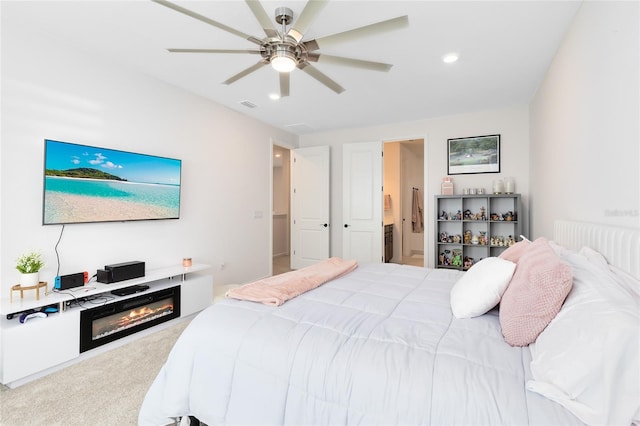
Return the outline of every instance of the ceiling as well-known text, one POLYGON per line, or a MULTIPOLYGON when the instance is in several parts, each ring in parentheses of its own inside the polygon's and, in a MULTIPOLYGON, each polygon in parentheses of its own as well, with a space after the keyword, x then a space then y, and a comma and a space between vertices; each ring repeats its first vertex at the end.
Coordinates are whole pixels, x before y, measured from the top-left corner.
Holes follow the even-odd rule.
MULTIPOLYGON (((342 94, 336 94, 299 69, 291 73, 291 96, 271 101, 269 94, 279 92, 278 74, 268 65, 228 86, 220 83, 258 61, 259 55, 168 53, 166 48, 208 48, 241 49, 256 48, 255 44, 151 1, 50 1, 2 2, 2 20, 17 23, 26 31, 38 33, 89 55, 154 77, 292 133, 299 134, 400 122, 526 104, 531 100, 579 6, 580 1, 331 1, 311 25, 302 41, 340 32, 402 15, 408 15, 410 27, 322 49, 320 53, 394 64, 389 72, 379 72, 319 63, 314 66, 347 89, 342 94), (452 64, 443 63, 442 56, 455 51, 460 59, 452 64), (250 101, 256 108, 247 108, 242 101, 250 101)), ((258 38, 264 38, 264 33, 245 1, 174 1, 181 6, 258 38)), ((276 7, 287 6, 298 16, 306 1, 262 1, 267 14, 273 18, 276 7)))

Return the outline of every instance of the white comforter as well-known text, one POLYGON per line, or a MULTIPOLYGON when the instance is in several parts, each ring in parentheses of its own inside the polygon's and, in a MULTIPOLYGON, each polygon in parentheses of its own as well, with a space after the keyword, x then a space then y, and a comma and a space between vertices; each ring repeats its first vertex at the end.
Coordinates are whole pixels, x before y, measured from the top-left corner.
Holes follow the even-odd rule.
POLYGON ((449 300, 450 289, 460 273, 391 264, 374 264, 359 267, 356 271, 276 307, 228 299, 205 310, 195 318, 179 339, 148 393, 141 409, 139 423, 143 425, 164 425, 181 416, 192 415, 207 424, 475 424, 479 425, 580 424, 576 418, 557 404, 526 390, 525 383, 529 376, 530 352, 528 348, 512 348, 503 341, 496 311, 473 319, 454 319, 449 300))

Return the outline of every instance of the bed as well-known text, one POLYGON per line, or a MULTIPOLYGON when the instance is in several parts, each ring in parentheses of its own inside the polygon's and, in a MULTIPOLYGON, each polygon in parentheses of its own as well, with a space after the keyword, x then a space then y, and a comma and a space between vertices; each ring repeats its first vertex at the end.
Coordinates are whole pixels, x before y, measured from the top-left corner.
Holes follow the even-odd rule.
MULTIPOLYGON (((572 267, 572 284, 553 317, 530 345, 511 345, 505 339, 507 298, 516 275, 526 272, 525 255, 516 261, 503 293, 500 308, 487 305, 489 311, 464 318, 455 316, 453 295, 465 276, 485 280, 487 273, 422 268, 395 264, 368 264, 292 299, 278 307, 227 298, 196 315, 178 341, 145 397, 138 420, 141 425, 171 424, 191 416, 208 425, 223 424, 491 424, 530 425, 630 424, 640 418, 639 328, 640 274, 637 269, 640 256, 640 231, 571 222, 557 222, 554 241, 547 242, 563 265, 572 267)), ((517 294, 511 300, 521 303, 517 294)))

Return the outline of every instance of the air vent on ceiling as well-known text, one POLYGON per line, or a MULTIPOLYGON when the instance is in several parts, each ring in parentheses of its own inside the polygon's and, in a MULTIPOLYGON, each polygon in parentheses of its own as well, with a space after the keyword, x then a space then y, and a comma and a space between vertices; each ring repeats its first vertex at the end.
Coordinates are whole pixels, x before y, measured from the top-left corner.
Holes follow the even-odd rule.
POLYGON ((304 123, 297 123, 295 124, 284 125, 287 129, 296 133, 303 133, 312 132, 313 128, 304 123))
POLYGON ((252 109, 257 107, 257 105, 247 100, 243 100, 245 101, 240 101, 239 103, 244 106, 252 109))

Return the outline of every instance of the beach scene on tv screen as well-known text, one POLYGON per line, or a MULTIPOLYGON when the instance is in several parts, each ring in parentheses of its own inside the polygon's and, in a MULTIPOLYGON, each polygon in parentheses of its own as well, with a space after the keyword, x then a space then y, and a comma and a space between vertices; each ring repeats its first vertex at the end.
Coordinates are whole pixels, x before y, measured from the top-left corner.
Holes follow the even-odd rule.
POLYGON ((45 148, 45 170, 43 224, 52 224, 161 219, 175 219, 179 217, 181 164, 180 160, 122 151, 47 140, 45 148))

